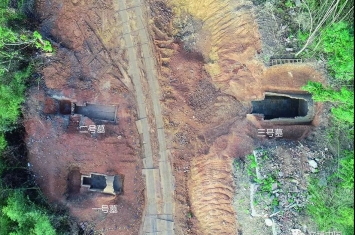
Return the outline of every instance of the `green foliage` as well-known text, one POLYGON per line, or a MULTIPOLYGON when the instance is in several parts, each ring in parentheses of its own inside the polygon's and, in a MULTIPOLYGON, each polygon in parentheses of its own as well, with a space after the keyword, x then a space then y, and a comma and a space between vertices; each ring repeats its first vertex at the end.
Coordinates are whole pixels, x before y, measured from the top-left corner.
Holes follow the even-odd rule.
MULTIPOLYGON (((272 184, 276 183, 277 182, 274 176, 273 175, 269 175, 266 177, 262 179, 258 179, 256 172, 256 167, 257 169, 258 164, 253 154, 251 154, 247 156, 248 163, 247 172, 250 177, 251 177, 252 181, 253 181, 260 185, 260 190, 263 192, 271 193, 272 189, 272 184)), ((263 154, 261 157, 263 161, 265 161, 269 159, 267 152, 263 152, 263 154)))
POLYGON ((24 17, 20 9, 21 9, 23 4, 21 0, 21 2, 18 2, 18 10, 11 8, 13 9, 8 8, 10 0, 1 0, 0 3, 0 25, 2 25, 12 21, 19 20, 23 19, 24 17))
POLYGON ((29 48, 35 49, 36 48, 46 52, 52 52, 53 50, 49 41, 43 40, 42 36, 36 31, 32 33, 21 28, 16 28, 11 25, 11 21, 15 20, 23 19, 20 9, 23 3, 20 1, 16 2, 18 9, 11 9, 8 7, 9 1, 1 1, 0 4, 0 133, 7 131, 12 129, 12 125, 16 123, 19 115, 21 105, 24 100, 25 83, 32 72, 31 61, 31 55, 29 48), (24 50, 26 47, 26 53, 24 50))
POLYGON ((267 176, 267 177, 262 180, 260 186, 261 184, 261 191, 271 193, 272 191, 272 185, 277 182, 274 176, 270 175, 267 176))
MULTIPOLYGON (((5 139, 4 134, 3 135, 0 131, 0 176, 1 174, 6 167, 6 165, 5 165, 2 157, 2 153, 5 149, 7 145, 7 143, 5 139)), ((0 184, 1 186, 1 181, 0 184)))
POLYGON ((340 167, 336 175, 341 179, 341 187, 347 189, 353 189, 354 187, 354 151, 345 151, 344 154, 345 155, 340 161, 340 167))
POLYGON ((251 169, 253 169, 257 167, 257 163, 255 158, 254 155, 250 154, 252 155, 248 155, 247 158, 250 162, 249 167, 251 169))
POLYGON ((18 234, 19 235, 27 234, 32 235, 54 235, 56 234, 55 230, 52 226, 49 218, 45 211, 32 203, 27 199, 22 191, 17 190, 9 196, 6 204, 2 209, 2 215, 1 224, 5 225, 1 230, 7 230, 6 234, 14 235, 18 234), (10 227, 9 224, 16 225, 10 227))
MULTIPOLYGON (((21 105, 24 100, 25 83, 26 79, 30 76, 33 68, 29 67, 22 71, 18 71, 13 73, 13 77, 9 84, 3 84, 7 81, 1 81, 4 83, 0 85, 0 132, 9 131, 14 123, 15 124, 17 120, 20 113, 20 109, 21 105)), ((2 79, 0 77, 0 82, 2 79)))
POLYGON ((36 48, 41 49, 46 52, 52 52, 53 50, 53 49, 50 42, 46 40, 43 40, 43 39, 40 33, 36 31, 33 34, 34 41, 36 48))
POLYGON ((1 49, 5 46, 9 44, 16 43, 17 39, 18 39, 18 35, 10 29, 6 27, 1 27, 0 25, 0 49, 1 49))
POLYGON ((273 207, 278 206, 279 206, 279 201, 277 197, 274 197, 271 204, 273 207))
POLYGON ((253 154, 251 154, 247 156, 247 159, 249 163, 247 167, 247 171, 248 175, 252 178, 252 181, 257 182, 258 184, 259 180, 257 177, 256 172, 257 163, 255 158, 253 154))
POLYGON ((354 228, 354 209, 350 202, 346 202, 344 205, 344 198, 350 196, 351 192, 348 190, 336 190, 318 186, 316 184, 309 188, 309 192, 311 196, 310 200, 310 204, 307 205, 307 212, 310 214, 314 221, 318 226, 320 230, 324 231, 328 231, 333 228, 343 231, 346 235, 345 231, 352 231, 354 228))
POLYGON ((345 124, 349 124, 354 125, 354 91, 348 89, 344 87, 337 91, 331 88, 325 88, 321 83, 309 81, 307 85, 301 88, 311 93, 315 101, 323 102, 330 101, 334 106, 331 111, 335 119, 340 122, 345 124))
POLYGON ((320 50, 322 50, 328 60, 328 64, 329 68, 336 79, 345 80, 349 81, 353 79, 354 73, 354 37, 352 31, 348 25, 344 22, 340 22, 331 25, 327 28, 321 33, 321 37, 323 44, 320 50))
POLYGON ((332 176, 328 178, 328 182, 326 186, 319 183, 319 179, 315 177, 311 179, 308 189, 310 197, 310 203, 306 206, 307 211, 317 224, 320 230, 326 231, 332 229, 340 230, 345 234, 353 234, 354 228, 354 171, 353 173, 354 165, 354 151, 349 152, 344 152, 344 156, 340 160, 340 168, 332 176))
POLYGON ((296 56, 301 55, 304 57, 316 57, 326 61, 329 73, 331 74, 335 81, 345 81, 347 82, 353 80, 354 68, 354 51, 353 6, 354 5, 353 1, 344 0, 334 1, 329 1, 303 0, 299 13, 301 17, 304 14, 309 15, 308 22, 297 22, 303 24, 303 27, 299 27, 297 35, 301 49, 300 51, 296 53, 296 56))
MULTIPOLYGON (((3 171, 19 167, 12 161, 6 161, 2 153, 5 149, 7 145, 5 137, 5 132, 12 130, 17 122, 21 112, 21 106, 24 100, 24 94, 26 87, 26 83, 32 72, 32 56, 35 51, 39 49, 45 52, 51 52, 53 50, 49 41, 43 40, 41 35, 37 32, 33 33, 23 28, 26 24, 26 20, 24 16, 21 12, 21 7, 24 1, 11 1, 11 6, 17 6, 16 9, 9 7, 10 1, 1 0, 0 3, 0 235, 52 235, 57 234, 53 226, 55 226, 61 234, 66 234, 69 224, 69 220, 67 214, 61 211, 60 216, 54 216, 60 214, 49 207, 45 201, 40 201, 33 202, 27 197, 27 193, 33 197, 37 197, 41 195, 39 192, 28 189, 25 191, 10 187, 17 187, 5 182, 12 180, 12 174, 7 172, 5 176, 3 171)), ((28 175, 24 176, 20 172, 15 180, 27 179, 28 175)), ((21 161, 27 163, 25 158, 21 155, 21 161)), ((17 156, 11 156, 14 160, 17 156)), ((22 140, 18 140, 20 145, 22 140)), ((22 185, 21 187, 30 187, 22 185)), ((12 154, 10 151, 7 155, 12 154)))
POLYGON ((269 159, 269 155, 268 157, 266 150, 261 157, 263 161, 264 161, 269 159))
POLYGON ((293 8, 295 6, 294 1, 290 0, 288 0, 285 2, 285 6, 288 8, 293 8))
POLYGON ((301 43, 305 43, 307 40, 309 36, 309 33, 307 32, 302 32, 300 29, 297 33, 297 38, 301 43))
POLYGON ((0 134, 0 153, 4 150, 7 144, 5 138, 3 134, 0 134))

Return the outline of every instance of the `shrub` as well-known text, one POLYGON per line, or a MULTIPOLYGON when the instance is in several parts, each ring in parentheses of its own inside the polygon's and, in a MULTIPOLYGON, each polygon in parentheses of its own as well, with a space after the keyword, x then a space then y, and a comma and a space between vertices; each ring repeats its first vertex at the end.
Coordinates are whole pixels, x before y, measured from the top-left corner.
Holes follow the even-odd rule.
POLYGON ((354 187, 354 151, 345 151, 345 157, 343 157, 340 161, 340 167, 337 174, 336 175, 342 180, 341 183, 341 187, 345 188, 346 189, 353 189, 354 187))
POLYGON ((11 129, 13 124, 15 124, 17 120, 20 113, 20 109, 21 105, 24 100, 24 92, 26 88, 25 82, 30 75, 32 71, 32 67, 26 67, 28 68, 22 71, 18 71, 13 73, 13 77, 9 84, 4 84, 4 83, 0 85, 0 133, 11 129))
MULTIPOLYGON (((308 189, 310 197, 309 203, 307 206, 307 211, 311 216, 318 226, 319 230, 325 231, 329 231, 332 229, 341 230, 345 235, 354 234, 354 196, 353 192, 354 188, 354 175, 353 171, 354 167, 354 151, 349 152, 344 152, 343 156, 340 160, 340 167, 334 174, 329 177, 327 185, 320 184, 318 178, 311 179, 308 189)), ((334 165, 336 165, 335 161, 334 165)))
POLYGON ((55 229, 51 226, 50 220, 47 214, 40 207, 36 206, 27 199, 22 191, 17 190, 7 198, 7 204, 2 208, 1 224, 5 225, 2 229, 3 234, 18 235, 26 234, 41 235, 55 235, 56 233, 55 229), (13 226, 8 226, 11 224, 13 226))
POLYGON ((354 72, 354 37, 351 32, 352 31, 345 22, 340 22, 331 25, 322 32, 321 36, 323 43, 322 49, 327 58, 329 68, 332 74, 336 79, 345 80, 352 80, 354 72))
POLYGON ((2 134, 0 134, 0 155, 1 153, 5 148, 6 146, 6 141, 4 135, 2 134))

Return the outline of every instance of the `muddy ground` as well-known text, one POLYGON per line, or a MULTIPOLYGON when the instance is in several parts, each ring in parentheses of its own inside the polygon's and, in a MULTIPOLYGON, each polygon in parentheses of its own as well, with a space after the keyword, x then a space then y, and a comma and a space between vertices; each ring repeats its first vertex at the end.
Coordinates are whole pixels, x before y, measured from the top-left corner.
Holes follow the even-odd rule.
MULTIPOLYGON (((262 19, 255 20, 257 10, 250 1, 214 1, 202 8, 191 4, 190 12, 179 6, 179 1, 159 1, 151 0, 146 2, 149 15, 150 29, 160 73, 159 80, 162 92, 161 99, 168 147, 173 157, 172 162, 175 180, 175 234, 248 234, 238 220, 234 199, 236 187, 233 164, 235 158, 243 158, 262 142, 269 140, 257 138, 257 129, 262 128, 277 128, 281 127, 246 118, 252 109, 251 101, 262 99, 264 91, 303 93, 300 88, 309 80, 322 81, 322 74, 315 69, 316 65, 311 63, 281 65, 270 67, 264 62, 271 52, 268 46, 272 40, 258 24, 262 19), (216 8, 222 13, 214 15, 216 8), (226 4, 231 7, 220 8, 226 4)), ((138 234, 141 224, 144 205, 144 184, 141 171, 142 166, 140 140, 135 124, 136 118, 136 107, 130 79, 127 75, 126 51, 123 44, 115 35, 122 32, 122 24, 113 13, 114 3, 98 1, 56 1, 37 1, 37 14, 42 19, 41 32, 56 44, 56 54, 43 59, 43 67, 38 85, 29 91, 26 106, 26 117, 27 145, 30 152, 30 160, 38 182, 46 195, 52 202, 59 202, 69 206, 73 215, 86 226, 105 234, 138 234), (78 120, 58 113, 53 98, 70 100, 80 105, 86 102, 117 106, 117 123, 105 123, 106 130, 104 134, 91 135, 79 133, 76 126, 95 123, 89 119, 78 120), (124 194, 114 197, 72 189, 69 172, 74 168, 85 174, 96 172, 106 174, 122 174, 124 178, 124 194), (119 206, 119 213, 102 213, 91 208, 114 204, 119 206)), ((293 141, 306 137, 323 121, 322 106, 316 105, 314 122, 304 125, 282 125, 285 139, 293 141)), ((271 142, 274 147, 279 143, 271 142)))

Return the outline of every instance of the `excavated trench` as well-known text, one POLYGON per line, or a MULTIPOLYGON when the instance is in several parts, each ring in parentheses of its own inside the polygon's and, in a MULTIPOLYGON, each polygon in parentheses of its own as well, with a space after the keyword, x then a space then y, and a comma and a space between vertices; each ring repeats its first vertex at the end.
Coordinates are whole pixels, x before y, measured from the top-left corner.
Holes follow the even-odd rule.
POLYGON ((93 173, 89 175, 91 176, 86 175, 82 175, 82 180, 81 185, 85 187, 89 187, 90 191, 107 192, 117 194, 121 194, 123 191, 123 177, 122 175, 108 176, 100 174, 93 174, 93 173), (113 187, 108 190, 106 190, 107 185, 108 186, 113 187))
POLYGON ((263 114, 265 120, 268 120, 278 118, 294 118, 298 116, 303 117, 307 115, 308 111, 308 105, 306 100, 300 99, 295 99, 287 97, 279 96, 266 96, 264 100, 260 101, 252 101, 253 111, 251 112, 256 113, 263 114))
POLYGON ((283 94, 279 93, 265 92, 265 96, 264 100, 258 101, 252 101, 252 110, 251 114, 258 116, 262 116, 264 121, 282 121, 287 122, 290 124, 304 123, 312 121, 314 116, 314 110, 313 101, 311 95, 305 94, 283 94))
POLYGON ((91 119, 102 120, 113 122, 117 121, 116 120, 116 106, 103 105, 89 104, 85 105, 87 106, 79 106, 75 105, 74 112, 74 114, 79 114, 87 117, 91 119))
POLYGON ((104 105, 90 104, 86 104, 82 106, 80 106, 74 103, 69 100, 60 100, 59 103, 59 113, 63 115, 76 114, 82 115, 87 117, 93 120, 107 121, 112 122, 116 122, 116 119, 117 107, 112 105, 104 105))
POLYGON ((87 185, 90 186, 90 189, 94 189, 101 190, 105 189, 107 185, 105 176, 101 175, 99 175, 91 174, 91 177, 83 177, 83 185, 87 185))

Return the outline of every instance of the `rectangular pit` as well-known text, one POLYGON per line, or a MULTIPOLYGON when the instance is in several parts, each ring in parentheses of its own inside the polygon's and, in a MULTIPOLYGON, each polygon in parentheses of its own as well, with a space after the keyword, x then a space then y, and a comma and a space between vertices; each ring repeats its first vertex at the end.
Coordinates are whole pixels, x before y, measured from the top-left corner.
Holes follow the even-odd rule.
POLYGON ((89 175, 82 175, 81 178, 81 186, 89 188, 90 191, 94 191, 99 192, 113 194, 113 195, 117 194, 121 194, 123 191, 123 176, 119 175, 110 176, 101 174, 93 173, 91 173, 89 177, 89 175))
POLYGON ((253 113, 264 114, 264 120, 269 120, 277 118, 294 118, 299 116, 304 118, 307 114, 308 110, 308 105, 306 101, 302 99, 296 99, 284 96, 265 96, 265 99, 261 101, 252 101, 253 113))
POLYGON ((312 122, 314 110, 313 106, 313 102, 310 95, 306 94, 281 94, 269 92, 265 92, 265 96, 264 100, 252 101, 252 110, 251 114, 258 116, 262 116, 264 121, 282 121, 286 123, 299 123, 312 122))
POLYGON ((74 110, 74 114, 79 114, 87 117, 93 120, 99 120, 103 121, 116 122, 116 117, 117 107, 112 105, 103 105, 91 104, 87 104, 84 106, 79 106, 75 105, 74 110))

